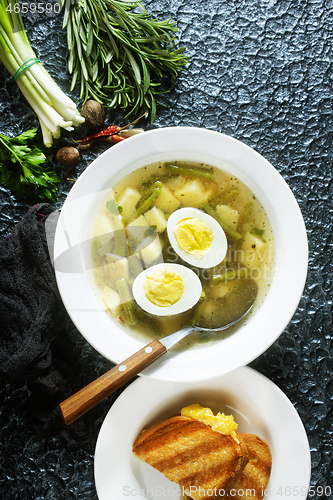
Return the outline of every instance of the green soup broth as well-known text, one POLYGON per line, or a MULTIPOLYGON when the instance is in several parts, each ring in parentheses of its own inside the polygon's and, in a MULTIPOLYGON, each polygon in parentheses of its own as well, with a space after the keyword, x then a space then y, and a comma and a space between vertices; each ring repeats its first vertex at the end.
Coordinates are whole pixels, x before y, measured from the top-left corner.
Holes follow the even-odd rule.
MULTIPOLYGON (((250 314, 254 314, 268 292, 274 269, 274 240, 271 226, 267 215, 259 200, 245 184, 229 173, 205 164, 186 161, 174 161, 169 164, 155 163, 141 168, 125 177, 115 185, 97 211, 96 222, 92 230, 93 285, 100 302, 112 319, 129 334, 147 341, 165 336, 193 322, 209 328, 216 327, 232 318, 239 317, 247 302, 251 301, 251 293, 256 293, 255 305, 250 314), (170 245, 166 228, 167 221, 170 214, 182 207, 193 207, 214 215, 225 230, 228 242, 226 258, 214 268, 204 269, 191 268, 198 274, 203 286, 202 298, 191 310, 175 316, 163 317, 153 316, 141 310, 134 300, 131 289, 135 278, 141 270, 158 262, 172 262, 192 267, 183 262, 170 245), (160 251, 152 250, 145 261, 137 250, 146 238, 158 239, 160 251), (133 233, 133 222, 136 229, 133 233)), ((199 346, 223 338, 244 325, 246 317, 236 325, 217 334, 195 333, 181 342, 175 349, 190 345, 199 346)))

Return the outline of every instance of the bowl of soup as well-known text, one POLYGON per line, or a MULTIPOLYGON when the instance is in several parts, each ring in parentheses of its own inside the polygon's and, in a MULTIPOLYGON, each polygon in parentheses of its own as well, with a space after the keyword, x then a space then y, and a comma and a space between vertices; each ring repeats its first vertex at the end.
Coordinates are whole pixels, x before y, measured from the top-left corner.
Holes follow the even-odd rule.
POLYGON ((252 309, 235 325, 216 333, 198 330, 180 342, 159 360, 144 370, 143 374, 157 379, 175 381, 197 380, 217 376, 247 364, 264 352, 281 334, 292 318, 302 294, 307 272, 308 252, 306 232, 300 208, 289 187, 274 167, 254 150, 237 140, 216 132, 198 128, 170 127, 152 130, 130 138, 112 147, 95 160, 78 179, 66 199, 57 224, 54 248, 54 262, 57 281, 61 296, 68 313, 80 332, 93 347, 113 363, 119 363, 155 338, 160 338, 194 323, 205 328, 216 328, 237 319, 248 303, 254 302, 252 309))

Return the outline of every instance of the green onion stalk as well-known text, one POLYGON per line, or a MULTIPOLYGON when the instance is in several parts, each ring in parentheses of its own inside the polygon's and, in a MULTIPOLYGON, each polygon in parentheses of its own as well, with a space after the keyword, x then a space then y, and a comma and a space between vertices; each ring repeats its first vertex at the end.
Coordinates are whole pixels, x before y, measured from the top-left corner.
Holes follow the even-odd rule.
POLYGON ((42 131, 44 144, 48 147, 52 147, 53 139, 60 138, 60 129, 71 130, 84 121, 72 100, 64 94, 39 61, 30 45, 23 23, 20 12, 20 6, 17 0, 0 0, 0 59, 10 73, 15 79, 22 93, 36 113, 38 117, 42 131))

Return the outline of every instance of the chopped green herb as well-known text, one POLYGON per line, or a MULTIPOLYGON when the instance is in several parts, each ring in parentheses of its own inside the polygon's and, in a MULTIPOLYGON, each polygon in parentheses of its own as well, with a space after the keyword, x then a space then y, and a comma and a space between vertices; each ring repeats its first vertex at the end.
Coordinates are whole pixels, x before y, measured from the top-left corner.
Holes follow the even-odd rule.
POLYGON ((11 139, 0 133, 0 182, 19 197, 27 197, 35 200, 49 200, 53 201, 57 199, 56 185, 60 180, 56 173, 47 165, 47 159, 44 153, 45 148, 36 136, 37 134, 37 127, 25 132, 18 136, 11 139))
POLYGON ((106 204, 107 209, 114 215, 118 215, 122 213, 123 209, 121 206, 117 206, 116 201, 114 200, 108 200, 106 204))
POLYGON ((155 225, 150 225, 152 226, 148 226, 150 227, 145 231, 144 236, 146 238, 152 235, 153 235, 156 230, 157 226, 155 225))
POLYGON ((266 240, 263 238, 261 237, 263 236, 265 231, 262 229, 258 229, 260 228, 255 227, 251 233, 252 234, 259 237, 262 241, 264 243, 266 243, 266 240))

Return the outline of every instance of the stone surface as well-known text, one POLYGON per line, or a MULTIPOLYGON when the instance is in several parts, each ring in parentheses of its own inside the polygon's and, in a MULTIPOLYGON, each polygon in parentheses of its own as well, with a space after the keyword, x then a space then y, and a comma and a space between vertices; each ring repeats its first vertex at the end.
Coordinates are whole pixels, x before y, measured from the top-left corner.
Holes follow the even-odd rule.
MULTIPOLYGON (((143 3, 149 12, 160 18, 170 17, 177 21, 179 37, 189 57, 188 67, 179 75, 173 92, 160 97, 166 108, 158 107, 155 127, 184 125, 204 127, 231 135, 255 149, 273 164, 290 186, 302 210, 309 239, 309 270, 305 290, 295 315, 278 340, 251 365, 278 385, 289 398, 301 417, 309 439, 312 459, 312 485, 318 487, 333 486, 333 439, 332 280, 332 202, 333 188, 332 158, 333 154, 332 83, 333 77, 332 52, 333 0, 149 0, 143 3)), ((99 406, 94 433, 89 444, 79 447, 67 444, 63 439, 38 440, 23 418, 25 401, 29 396, 27 389, 2 379, 0 383, 0 495, 3 500, 97 499, 93 474, 94 448, 100 426, 110 406, 121 390, 99 406)), ((66 39, 59 16, 31 16, 25 22, 31 44, 40 58, 62 89, 69 92, 70 82, 66 67, 66 39)), ((38 123, 34 114, 25 102, 16 85, 0 65, 0 131, 8 135, 15 135, 38 123)), ((71 334, 85 371, 82 375, 82 386, 107 369, 109 364, 87 344, 73 326, 71 334)), ((18 200, 0 185, 0 237, 7 235, 29 207, 28 202, 18 200)), ((99 152, 95 150, 83 154, 79 166, 70 169, 56 168, 62 178, 58 204, 60 208, 72 184, 68 177, 76 178, 99 152)), ((108 111, 108 124, 122 118, 120 114, 108 111)), ((319 493, 311 498, 329 498, 319 493)))

